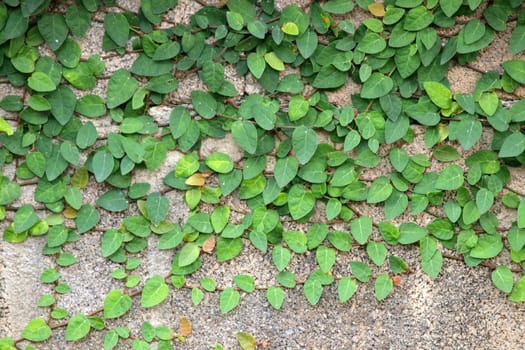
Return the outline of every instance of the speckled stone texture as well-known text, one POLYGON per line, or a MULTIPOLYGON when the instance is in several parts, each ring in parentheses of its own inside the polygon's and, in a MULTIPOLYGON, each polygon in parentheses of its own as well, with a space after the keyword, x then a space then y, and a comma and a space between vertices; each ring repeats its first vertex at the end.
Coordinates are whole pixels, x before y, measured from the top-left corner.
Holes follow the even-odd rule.
MULTIPOLYGON (((405 259, 414 272, 403 277, 391 296, 382 302, 375 301, 372 284, 360 285, 355 296, 345 304, 339 304, 335 286, 326 287, 318 306, 310 306, 304 296, 301 285, 287 292, 282 310, 276 311, 269 306, 263 289, 242 295, 240 305, 226 316, 219 312, 218 293, 206 293, 200 306, 194 307, 191 301, 191 289, 171 290, 169 298, 159 306, 146 310, 139 307, 139 300, 135 297, 132 309, 125 317, 107 322, 108 326, 128 326, 137 335, 143 321, 167 326, 176 331, 183 315, 190 319, 194 329, 185 344, 175 343, 178 349, 209 349, 217 342, 229 349, 237 349, 236 332, 247 331, 270 349, 522 349, 523 345, 525 305, 510 303, 503 294, 492 286, 488 268, 468 268, 461 262, 445 259, 442 274, 434 281, 421 271, 417 247, 389 247, 389 252, 405 259)), ((39 296, 50 291, 50 287, 39 283, 39 277, 44 268, 53 266, 53 260, 40 254, 45 243, 46 237, 32 237, 22 244, 13 245, 0 240, 0 336, 19 336, 26 323, 34 317, 47 317, 47 310, 35 307, 39 296)), ((72 312, 89 312, 102 306, 105 295, 112 289, 121 287, 121 283, 111 277, 111 271, 120 266, 102 258, 100 249, 101 231, 82 234, 78 243, 66 245, 64 249, 77 257, 77 264, 60 270, 63 280, 72 287, 72 293, 58 297, 58 305, 72 312)), ((214 256, 205 255, 202 268, 187 280, 195 285, 201 277, 213 277, 221 288, 230 286, 234 275, 245 273, 254 276, 257 286, 275 285, 276 272, 270 253, 262 254, 245 241, 242 255, 232 261, 218 264, 214 256)), ((481 53, 478 59, 467 67, 452 66, 447 75, 454 92, 472 92, 476 80, 484 71, 501 70, 499 64, 509 58, 508 43, 512 25, 507 31, 499 34, 495 42, 481 53)), ((156 250, 157 237, 149 237, 149 247, 139 255, 143 262, 136 273, 145 278, 169 273, 173 252, 156 250)), ((152 107, 151 114, 160 124, 166 124, 173 104, 188 103, 190 91, 206 88, 195 75, 180 76, 180 89, 167 98, 170 106, 152 107)), ((40 349, 102 349, 104 332, 92 331, 88 337, 80 342, 70 343, 65 341, 65 328, 54 330, 52 338, 36 347, 40 349)), ((162 178, 174 168, 182 153, 170 152, 163 167, 156 172, 136 171, 133 182, 150 182, 153 191, 165 189, 162 178)), ((243 155, 230 136, 221 140, 207 139, 202 142, 201 155, 205 156, 216 151, 226 152, 237 162, 243 155)), ((81 42, 84 58, 94 54, 106 55, 101 49, 103 26, 94 22, 87 35, 81 42)), ((165 27, 186 21, 201 5, 192 0, 179 0, 178 6, 167 14, 165 27)), ((298 279, 305 279, 315 268, 315 254, 293 255, 289 270, 295 272, 298 279)), ((169 220, 183 223, 189 213, 181 192, 173 191, 167 194, 170 204, 169 220)), ((354 248, 350 253, 340 254, 333 272, 337 277, 349 274, 348 263, 353 260, 368 261, 363 248, 354 248)), ((329 94, 334 103, 349 103, 351 94, 359 92, 360 87, 350 81, 342 88, 329 94)), ((259 89, 251 77, 236 77, 233 69, 227 68, 228 76, 240 90, 249 93, 259 89)), ((129 68, 134 60, 132 55, 112 56, 106 60, 108 74, 120 68, 129 68)), ((419 128, 415 127, 416 143, 405 146, 409 154, 428 153, 419 128)), ((124 215, 104 213, 100 225, 106 227, 119 227, 124 215)), ((93 183, 83 199, 91 204, 107 189, 93 183)), ((512 169, 512 188, 525 188, 525 177, 522 169, 512 169)), ((362 206, 359 210, 382 221, 382 210, 374 206, 362 206)), ((102 135, 107 134, 111 128, 109 118, 93 120, 102 135)), ((371 178, 391 171, 386 161, 377 169, 369 170, 364 174, 371 178)), ((33 186, 25 186, 22 198, 15 204, 32 203, 33 186)), ((120 0, 119 7, 137 11, 139 0, 120 0)), ((367 14, 357 8, 349 17, 357 26, 367 14)), ((4 83, 0 83, 0 97, 20 92, 4 83)), ((406 215, 397 219, 425 223, 431 218, 423 215, 415 217, 406 215)), ((501 207, 498 214, 503 224, 508 223, 512 216, 501 207)), ((104 95, 107 81, 101 79, 95 93, 104 95)), ((280 8, 290 3, 303 4, 307 1, 275 1, 280 8)), ((491 134, 485 133, 480 145, 490 145, 491 134)), ((118 349, 131 349, 131 341, 121 341, 118 349)), ((242 203, 234 197, 230 204, 242 210, 242 203)), ((437 171, 443 164, 433 163, 432 168, 437 171)), ((5 221, 0 224, 0 233, 7 226, 5 221)), ((6 167, 7 174, 15 172, 13 167, 6 167)), ((525 97, 522 88, 515 94, 525 97)), ((137 208, 132 206, 129 213, 137 213, 137 208)))

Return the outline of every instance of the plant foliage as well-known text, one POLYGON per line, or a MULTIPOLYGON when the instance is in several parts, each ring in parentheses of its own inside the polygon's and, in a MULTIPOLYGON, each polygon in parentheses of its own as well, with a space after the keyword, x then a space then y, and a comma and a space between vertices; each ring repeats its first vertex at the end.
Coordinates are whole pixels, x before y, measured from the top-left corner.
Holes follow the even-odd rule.
MULTIPOLYGON (((111 275, 123 284, 106 295, 101 309, 73 315, 57 306, 56 299, 71 289, 56 268, 46 268, 40 282, 54 285, 54 293, 42 295, 38 306, 50 310, 49 321, 39 318, 29 321, 19 338, 0 338, 1 349, 13 349, 21 339, 36 343, 50 339, 53 328, 66 327, 66 341, 78 341, 94 331, 105 332, 103 349, 115 349, 121 339, 133 339, 133 349, 146 349, 152 341, 161 349, 172 349, 174 339, 182 340, 192 332, 190 320, 183 318, 179 332, 144 321, 139 335, 131 335, 128 327, 112 327, 108 320, 125 316, 134 305, 149 309, 162 304, 179 288, 190 288, 193 305, 201 304, 205 293, 218 293, 220 313, 234 311, 245 294, 264 288, 269 305, 276 309, 286 308, 287 290, 299 285, 310 305, 318 304, 328 285, 336 284, 339 302, 348 302, 363 284, 369 284, 378 302, 386 299, 413 268, 391 250, 399 243, 419 250, 422 270, 435 280, 440 275, 444 258, 463 259, 466 265, 490 267, 493 284, 513 301, 525 301, 525 283, 522 271, 525 258, 525 194, 511 187, 511 168, 525 164, 525 101, 518 97, 525 81, 525 60, 513 57, 501 63, 501 69, 482 73, 471 93, 454 92, 446 74, 452 64, 469 65, 513 19, 509 48, 511 56, 525 51, 525 11, 521 2, 387 0, 375 3, 371 0, 310 2, 305 9, 293 4, 276 10, 273 0, 225 2, 222 7, 204 6, 192 15, 189 23, 159 27, 166 13, 177 6, 177 0, 141 0, 138 14, 122 9, 112 0, 75 0, 62 5, 49 0, 21 1, 0 2, 0 77, 21 94, 3 96, 0 105, 0 220, 4 224, 3 240, 16 244, 36 236, 48 236, 43 254, 53 256, 61 269, 76 263, 76 257, 63 249, 93 231, 102 231, 101 256, 121 266, 111 275), (276 271, 277 286, 256 286, 252 275, 237 275, 229 286, 220 286, 211 278, 203 278, 195 286, 185 280, 202 266, 204 254, 214 254, 218 262, 233 260, 250 244, 262 252, 269 252, 276 271), (170 275, 142 278, 131 273, 142 263, 136 256, 149 246, 152 235, 159 236, 158 248, 174 252, 170 275), (152 191, 149 183, 136 182, 134 176, 140 168, 153 173, 162 167, 170 152, 182 152, 181 158, 164 179, 165 189, 152 191), (109 54, 85 56, 79 43, 92 26, 95 11, 103 15, 102 49, 109 54), (170 95, 178 90, 178 77, 196 73, 204 85, 190 94, 186 104, 172 105, 170 95), (203 157, 199 151, 204 138, 222 139, 230 134, 243 159, 218 151, 203 157), (305 281, 297 279, 292 269, 294 256, 314 250, 317 266, 305 281), (357 248, 366 253, 368 261, 352 261, 341 276, 331 274, 338 255, 349 254, 357 248), (183 197, 190 213, 186 222, 178 223, 170 216, 171 190, 183 197), (137 53, 131 67, 108 72, 105 59, 137 53), (348 83, 359 84, 360 91, 348 97, 350 102, 332 101, 331 94, 348 83), (261 89, 248 95, 234 84, 233 69, 238 77, 251 76, 261 89), (158 105, 171 106, 168 122, 155 120, 149 110, 158 105), (26 184, 34 184, 35 206, 20 201, 26 184), (101 218, 123 212, 120 226, 101 227, 101 218), (85 193, 96 183, 107 190, 91 203, 85 193), (361 24, 351 21, 355 7, 370 14, 361 24), (227 196, 239 196, 247 209, 227 205, 227 196), (416 154, 410 146, 418 137, 427 149, 416 154), (514 215, 510 221, 497 216, 503 207, 514 215), (105 79, 108 87, 101 95, 93 90, 105 79), (506 264, 495 265, 491 258, 510 256, 506 264), (413 220, 419 214, 428 216, 428 224, 413 220), (101 121, 112 126, 104 132, 101 121), (287 222, 299 224, 294 230, 287 222)), ((254 349, 257 341, 248 333, 240 330, 236 337, 242 349, 254 349)))

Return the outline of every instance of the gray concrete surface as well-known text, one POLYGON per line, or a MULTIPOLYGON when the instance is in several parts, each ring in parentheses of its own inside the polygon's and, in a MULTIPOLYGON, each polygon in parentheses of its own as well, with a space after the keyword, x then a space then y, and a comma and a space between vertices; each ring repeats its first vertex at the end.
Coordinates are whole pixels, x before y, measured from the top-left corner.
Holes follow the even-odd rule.
MULTIPOLYGON (((207 293, 198 308, 191 304, 191 289, 171 290, 169 298, 159 306, 146 310, 139 307, 139 300, 135 297, 132 310, 123 318, 108 322, 109 326, 129 326, 136 336, 144 320, 156 325, 165 325, 177 331, 181 317, 189 317, 194 329, 184 345, 175 341, 175 349, 209 349, 217 342, 229 349, 238 349, 236 333, 243 330, 250 333, 267 349, 524 349, 525 305, 508 302, 506 296, 492 286, 488 268, 467 268, 462 262, 446 259, 441 275, 433 281, 421 271, 417 247, 396 247, 388 251, 405 259, 415 272, 404 276, 392 295, 383 302, 375 301, 372 284, 359 285, 356 295, 348 302, 340 305, 334 285, 326 288, 319 304, 311 307, 303 295, 301 286, 288 290, 282 310, 273 310, 268 304, 263 290, 242 294, 240 305, 231 313, 223 316, 219 310, 218 293, 207 293)), ((39 283, 39 277, 44 268, 53 266, 53 260, 40 254, 46 238, 38 237, 16 245, 0 241, 0 336, 19 336, 26 323, 34 317, 48 317, 48 310, 35 307, 39 296, 50 291, 50 287, 39 283)), ((83 235, 78 243, 66 245, 65 250, 75 255, 79 263, 60 270, 63 280, 72 287, 72 293, 58 298, 58 306, 68 309, 70 313, 89 312, 100 307, 108 290, 121 287, 121 283, 111 278, 111 271, 119 266, 101 257, 100 244, 102 233, 94 231, 83 235)), ((241 273, 252 274, 258 286, 275 285, 276 272, 269 253, 263 255, 246 242, 242 255, 230 262, 218 264, 213 256, 205 256, 203 266, 187 283, 196 284, 201 277, 213 277, 222 288, 232 285, 232 277, 241 273)), ((172 251, 157 251, 155 237, 150 237, 148 249, 140 254, 143 262, 138 272, 144 279, 156 274, 167 275, 171 265, 172 251)), ((38 349, 102 349, 104 332, 93 332, 81 342, 69 343, 65 341, 64 329, 56 329, 48 342, 36 345, 38 349)), ((501 33, 498 39, 472 66, 480 72, 499 68, 499 62, 510 57, 498 50, 506 50, 509 33, 501 33)), ((152 191, 163 189, 162 177, 173 169, 182 154, 172 151, 162 169, 154 173, 143 171, 135 173, 134 181, 146 181, 152 184, 152 191)), ((455 92, 471 92, 479 72, 465 67, 454 67, 447 75, 455 92)), ((202 154, 226 150, 235 160, 243 156, 229 138, 224 140, 205 140, 201 150, 202 154)), ((290 270, 303 280, 316 266, 314 253, 293 257, 290 270)), ((102 25, 95 24, 82 43, 84 57, 101 52, 102 25)), ((179 6, 167 16, 170 23, 186 20, 200 6, 192 0, 179 0, 179 6)), ((203 87, 194 75, 181 79, 179 91, 170 97, 170 103, 186 102, 190 90, 203 87)), ((340 254, 333 273, 337 276, 348 275, 348 261, 366 259, 363 249, 357 248, 346 254, 340 254)), ((172 221, 184 220, 188 213, 181 193, 174 191, 168 194, 171 205, 169 217, 172 221)), ((350 92, 359 88, 350 84, 331 94, 331 99, 340 103, 348 103, 350 92)), ((100 225, 106 227, 118 227, 124 215, 103 215, 100 225)), ((131 65, 132 59, 112 58, 107 67, 108 72, 131 65)), ((85 194, 85 201, 93 203, 105 189, 93 184, 85 194)), ((165 122, 171 107, 161 106, 150 111, 157 121, 165 122)), ((513 188, 525 188, 523 169, 513 169, 513 188)), ((244 91, 255 88, 249 78, 237 78, 235 84, 244 91)), ((24 187, 24 195, 15 205, 32 202, 33 186, 24 187)), ((370 205, 361 209, 380 221, 382 211, 370 205)), ((409 152, 421 153, 426 151, 420 136, 414 145, 410 145, 409 152)), ((138 0, 118 1, 124 8, 136 9, 138 0)), ((100 132, 107 132, 107 119, 96 120, 100 132)), ((16 93, 3 83, 0 87, 0 96, 16 93)), ((512 213, 502 211, 499 215, 504 223, 512 219, 512 213)), ((403 220, 427 221, 429 217, 421 216, 414 218, 404 215, 403 220)), ((105 81, 100 81, 97 91, 101 95, 105 90, 105 81)), ((118 349, 131 348, 131 341, 123 341, 118 349)), ((490 143, 490 134, 484 134, 484 144, 490 143)), ((5 221, 0 223, 0 233, 7 226, 5 221)), ((241 203, 233 197, 234 206, 241 207, 241 203)), ((13 167, 6 167, 5 172, 14 172, 13 167)), ((388 165, 379 169, 388 173, 388 165)))

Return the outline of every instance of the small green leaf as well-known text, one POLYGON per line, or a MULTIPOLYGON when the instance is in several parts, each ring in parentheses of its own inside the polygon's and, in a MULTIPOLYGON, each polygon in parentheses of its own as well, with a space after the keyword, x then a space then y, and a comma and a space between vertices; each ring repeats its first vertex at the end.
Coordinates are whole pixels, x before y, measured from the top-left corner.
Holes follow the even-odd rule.
POLYGON ((141 306, 145 308, 149 308, 157 305, 164 301, 168 297, 169 291, 168 285, 164 282, 164 278, 159 275, 155 275, 147 280, 142 291, 141 298, 141 306))
POLYGON ((77 216, 75 219, 75 224, 77 228, 78 233, 83 233, 87 232, 97 225, 100 218, 99 214, 95 207, 89 204, 86 204, 81 207, 77 214, 77 216))
POLYGON ((382 202, 386 200, 392 194, 393 188, 388 178, 384 176, 380 176, 373 181, 369 189, 367 197, 367 203, 372 204, 382 202))
POLYGON ((165 219, 168 213, 169 207, 169 202, 167 198, 163 196, 158 192, 155 192, 148 195, 146 202, 146 210, 148 214, 150 220, 153 225, 158 225, 161 221, 165 219))
POLYGON ((233 280, 237 287, 243 291, 250 293, 254 291, 255 289, 255 283, 253 278, 249 275, 237 275, 233 277, 233 280))
POLYGON ((352 298, 352 297, 355 293, 357 289, 357 283, 355 279, 352 279, 346 276, 339 280, 337 288, 338 292, 339 302, 344 303, 350 299, 352 298))
POLYGON ((350 227, 351 232, 353 237, 359 244, 364 245, 367 241, 369 237, 372 232, 372 221, 370 217, 366 216, 362 216, 358 218, 353 220, 352 221, 350 227))
POLYGON ((514 60, 509 60, 503 63, 502 65, 505 71, 511 78, 519 83, 524 84, 525 84, 525 62, 524 60, 516 59, 512 59, 514 60))
POLYGON ((452 94, 449 88, 438 82, 432 81, 426 81, 423 85, 425 90, 432 101, 435 105, 443 109, 447 109, 451 107, 452 99, 452 94))
POLYGON ((336 260, 336 254, 335 250, 322 245, 317 248, 316 253, 316 258, 321 270, 321 271, 326 273, 331 269, 334 264, 336 260))
POLYGON ((291 254, 289 250, 288 249, 281 246, 275 246, 272 250, 272 260, 274 263, 278 271, 283 271, 288 265, 291 259, 291 254))
POLYGON ((251 53, 248 55, 247 62, 248 68, 255 78, 260 79, 263 74, 266 66, 266 62, 263 56, 256 53, 251 53))
POLYGON ((373 73, 369 79, 363 84, 361 91, 361 98, 372 99, 379 98, 388 94, 392 89, 394 85, 393 81, 391 78, 380 73, 373 73))
POLYGON ((298 160, 294 157, 287 157, 285 158, 278 158, 274 170, 274 177, 276 181, 278 186, 282 188, 289 184, 296 176, 298 171, 299 165, 298 160))
POLYGON ((443 190, 455 190, 462 186, 464 182, 464 176, 463 169, 457 165, 453 164, 446 167, 439 176, 436 182, 435 188, 443 190))
POLYGON ((393 282, 391 278, 386 274, 379 274, 376 279, 374 284, 374 288, 375 296, 378 301, 381 301, 385 299, 390 294, 393 289, 393 282))
POLYGON ((116 107, 126 102, 132 98, 138 85, 138 83, 136 79, 132 77, 129 71, 125 69, 119 69, 114 73, 109 80, 108 84, 107 93, 107 106, 111 109, 116 107))
POLYGON ((521 154, 525 151, 525 135, 520 132, 515 132, 506 137, 503 143, 499 152, 499 157, 504 157, 502 158, 519 156, 521 154))
POLYGON ((217 260, 218 262, 222 262, 230 260, 234 258, 239 255, 243 247, 243 243, 241 238, 236 238, 232 239, 221 237, 219 237, 216 244, 217 260))
POLYGON ((39 219, 35 212, 34 208, 30 205, 26 204, 19 208, 16 212, 14 219, 14 233, 19 234, 30 229, 32 227, 37 223, 39 219))
POLYGON ((79 340, 85 337, 89 332, 91 328, 91 324, 89 319, 85 315, 81 313, 76 313, 69 321, 66 330, 66 341, 74 341, 79 340))
POLYGON ((515 302, 520 302, 525 301, 525 277, 521 277, 516 283, 512 289, 511 293, 509 297, 509 300, 515 302))
POLYGON ((297 185, 292 186, 288 194, 288 205, 291 215, 294 220, 298 220, 306 216, 314 209, 315 203, 315 197, 310 191, 306 191, 302 185, 297 184, 297 185))
POLYGON ((233 310, 238 304, 240 300, 240 293, 232 288, 233 287, 226 287, 220 294, 219 298, 220 310, 222 314, 225 314, 233 310))
POLYGON ((234 164, 229 155, 219 152, 215 152, 208 156, 205 161, 206 165, 212 170, 218 173, 222 173, 226 174, 232 171, 234 167, 234 164))
POLYGON ((34 90, 38 92, 51 92, 57 89, 56 85, 49 75, 45 73, 37 71, 30 76, 27 81, 29 87, 34 90))
POLYGON ((513 276, 511 270, 506 266, 500 264, 491 274, 491 279, 495 286, 502 291, 509 294, 512 290, 513 284, 513 276))
POLYGON ((308 278, 304 284, 303 289, 303 291, 308 301, 311 305, 316 305, 319 301, 323 291, 323 287, 319 280, 317 279, 312 278, 308 278))
POLYGON ((22 336, 23 338, 33 342, 41 342, 47 340, 51 335, 51 329, 43 319, 37 318, 33 319, 27 324, 22 332, 22 336))
POLYGON ((108 257, 114 253, 119 250, 124 240, 123 234, 119 231, 111 229, 105 232, 102 238, 102 242, 101 247, 103 257, 108 257))
POLYGON ((386 258, 387 252, 387 250, 383 242, 378 242, 370 241, 367 245, 366 250, 369 257, 377 266, 381 266, 384 262, 386 258))
POLYGON ((292 140, 293 148, 295 151, 300 164, 306 164, 313 156, 317 148, 317 134, 311 129, 303 125, 301 125, 295 129, 292 135, 292 140))
POLYGON ((202 91, 191 91, 191 100, 196 112, 204 118, 209 120, 215 116, 218 105, 215 99, 210 93, 202 91))
POLYGON ((107 295, 104 302, 104 318, 117 318, 123 315, 131 308, 132 302, 131 297, 119 290, 111 290, 107 295))
POLYGON ((244 150, 250 154, 254 154, 257 148, 258 142, 257 130, 255 126, 251 123, 246 121, 234 121, 231 127, 232 135, 237 144, 244 150))
POLYGON ((271 306, 275 309, 279 309, 281 308, 284 301, 285 293, 282 288, 273 286, 272 286, 267 289, 266 295, 267 299, 271 306))
POLYGON ((117 190, 110 190, 97 199, 96 203, 101 207, 106 210, 113 212, 118 212, 126 210, 128 207, 128 202, 125 195, 123 191, 117 190))
POLYGON ((191 243, 186 243, 182 249, 181 250, 178 257, 178 265, 182 267, 190 265, 197 260, 200 254, 200 250, 199 246, 194 243, 189 242, 191 243))

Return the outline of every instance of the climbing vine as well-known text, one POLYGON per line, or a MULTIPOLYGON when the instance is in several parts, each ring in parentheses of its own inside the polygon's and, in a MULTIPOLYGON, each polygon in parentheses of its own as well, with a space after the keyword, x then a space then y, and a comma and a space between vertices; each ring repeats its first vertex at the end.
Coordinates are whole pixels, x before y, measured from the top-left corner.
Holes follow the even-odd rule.
MULTIPOLYGON (((37 306, 49 310, 49 317, 31 319, 21 334, 0 339, 1 349, 17 349, 49 339, 55 329, 65 327, 66 341, 77 341, 96 331, 104 332, 104 349, 112 349, 127 338, 135 349, 148 349, 151 342, 166 350, 192 333, 190 320, 183 317, 178 331, 144 322, 138 335, 126 327, 110 327, 107 321, 127 315, 134 303, 144 308, 155 308, 180 288, 190 288, 193 305, 200 305, 206 293, 220 293, 218 308, 225 314, 236 308, 244 294, 263 289, 272 308, 283 309, 287 289, 301 288, 310 305, 318 304, 326 285, 336 284, 339 302, 349 301, 361 284, 371 283, 377 301, 385 300, 414 268, 390 251, 394 245, 410 245, 419 250, 421 269, 433 279, 440 275, 444 257, 491 269, 493 284, 513 301, 525 301, 523 262, 525 258, 525 193, 512 186, 512 169, 525 163, 524 103, 525 60, 518 58, 525 48, 525 13, 522 1, 447 0, 313 1, 277 9, 273 0, 232 0, 212 6, 203 1, 187 23, 173 25, 168 17, 177 11, 177 0, 142 0, 136 14, 112 0, 36 1, 6 0, 0 3, 0 80, 21 92, 0 99, 0 220, 4 225, 3 240, 14 244, 45 235, 42 254, 53 257, 56 266, 43 269, 40 281, 53 286, 53 292, 41 295, 37 306), (90 312, 71 314, 56 301, 72 290, 59 271, 77 263, 76 257, 63 249, 95 231, 101 232, 100 255, 119 266, 111 275, 123 285, 105 295, 104 304, 90 312), (250 274, 235 275, 231 286, 219 286, 212 277, 203 277, 195 284, 185 279, 203 267, 203 255, 214 256, 219 264, 236 258, 247 244, 270 256, 275 268, 277 285, 259 286, 250 274), (472 93, 452 91, 446 74, 453 65, 470 66, 501 32, 510 32, 509 53, 514 55, 494 71, 480 72, 472 93), (159 236, 157 249, 174 252, 170 274, 144 277, 134 273, 153 235, 159 236), (149 182, 136 182, 136 171, 157 172, 174 153, 179 157, 174 168, 164 177, 162 190, 153 190, 149 182), (107 54, 86 56, 79 42, 90 29, 94 21, 106 29, 100 45, 107 54), (293 257, 311 251, 318 265, 304 281, 288 269, 293 257), (183 223, 170 217, 170 192, 183 197, 190 214, 183 223), (332 273, 338 256, 360 249, 367 253, 368 260, 351 259, 345 275, 332 273), (202 140, 213 138, 217 143, 231 142, 241 156, 218 151, 203 155, 202 140), (180 79, 197 74, 204 86, 176 100, 180 79), (107 73, 107 58, 134 56, 132 66, 107 73), (335 101, 332 94, 352 83, 360 88, 344 102, 335 101), (94 183, 103 185, 106 192, 92 202, 86 195, 94 183), (251 78, 254 88, 249 93, 234 84, 237 77, 251 78), (169 106, 169 118, 161 121, 150 112, 158 106, 169 106), (119 225, 103 226, 100 219, 118 213, 119 225), (419 138, 427 150, 416 154, 411 147, 419 138), (22 193, 30 192, 36 204, 23 202, 22 193), (368 15, 360 23, 354 19, 355 12, 368 15), (94 92, 102 81, 106 87, 102 95, 94 92), (498 216, 503 210, 511 213, 511 220, 498 216), (425 215, 427 222, 418 221, 415 215, 425 215), (231 199, 240 198, 242 205, 237 207, 231 199)), ((252 349, 258 344, 251 334, 239 331, 237 338, 242 349, 252 349)))

